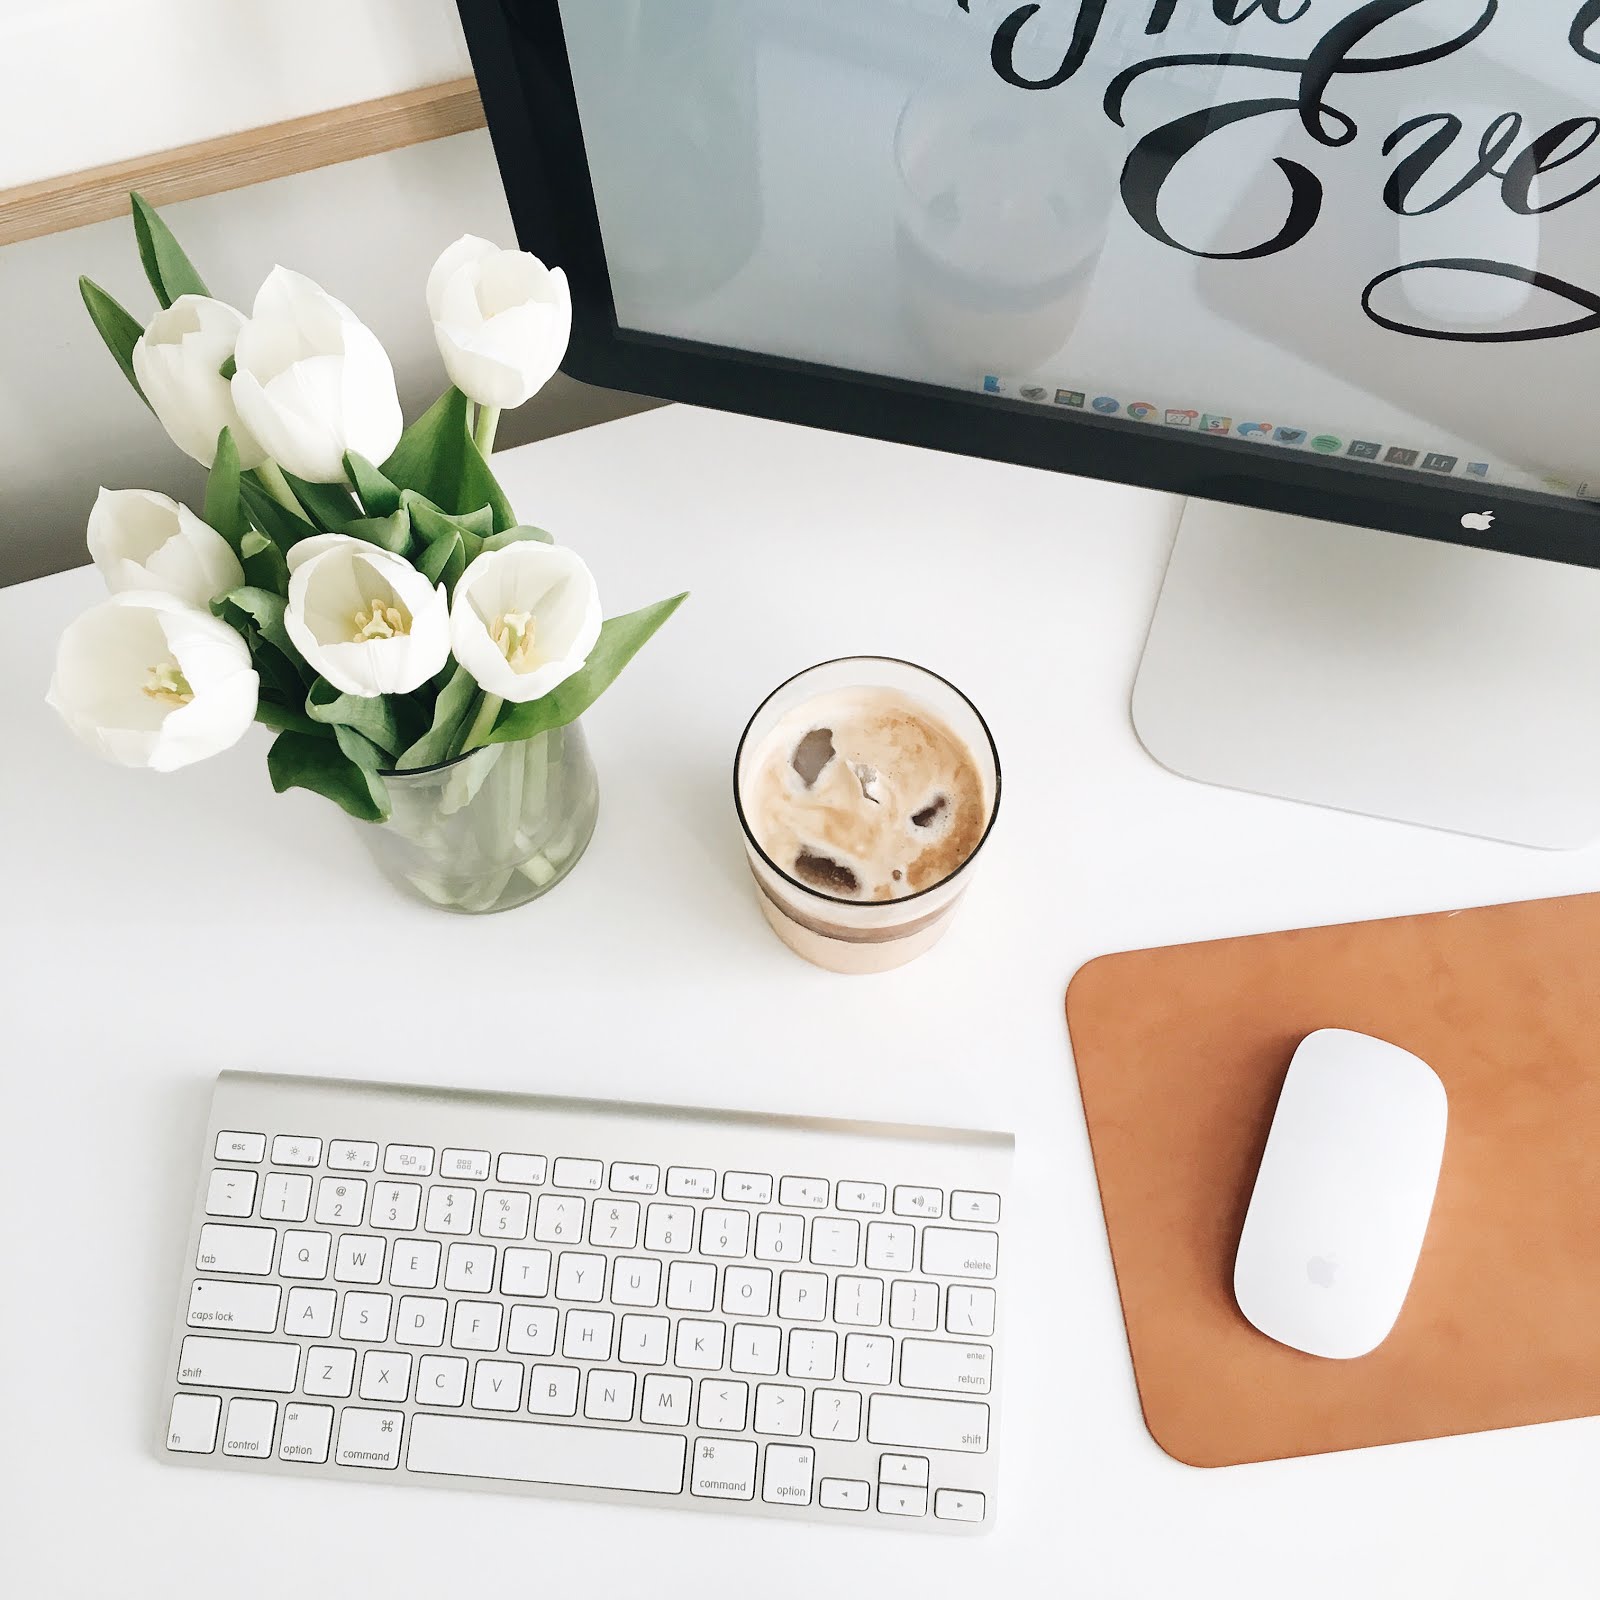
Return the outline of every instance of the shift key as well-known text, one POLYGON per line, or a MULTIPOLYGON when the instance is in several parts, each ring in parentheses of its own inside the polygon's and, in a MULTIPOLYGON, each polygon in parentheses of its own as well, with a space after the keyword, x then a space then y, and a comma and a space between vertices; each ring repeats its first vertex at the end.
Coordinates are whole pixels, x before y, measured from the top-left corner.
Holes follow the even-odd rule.
POLYGON ((988 1449, 990 1407, 982 1402, 925 1399, 893 1394, 875 1393, 869 1399, 867 1438, 872 1444, 981 1453, 988 1449))
POLYGON ((182 1340, 177 1378, 182 1383, 215 1388, 287 1393, 293 1392, 298 1374, 300 1346, 292 1344, 191 1334, 182 1340))
POLYGON ((923 1229, 922 1250, 922 1272, 930 1276, 994 1280, 996 1273, 999 1234, 992 1231, 946 1228, 928 1226, 923 1229))

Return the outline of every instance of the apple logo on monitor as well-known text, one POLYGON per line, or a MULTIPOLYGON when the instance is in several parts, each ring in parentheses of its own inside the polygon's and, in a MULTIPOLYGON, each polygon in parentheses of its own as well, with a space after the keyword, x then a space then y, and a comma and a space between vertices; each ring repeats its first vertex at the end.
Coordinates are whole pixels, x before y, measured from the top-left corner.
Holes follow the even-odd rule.
POLYGON ((1462 528, 1472 531, 1484 532, 1491 529, 1495 521, 1495 512, 1478 512, 1464 514, 1460 519, 1462 528))
POLYGON ((1326 1289, 1334 1287, 1338 1268, 1335 1258, 1316 1256, 1307 1260, 1306 1271, 1309 1281, 1315 1286, 1326 1289))

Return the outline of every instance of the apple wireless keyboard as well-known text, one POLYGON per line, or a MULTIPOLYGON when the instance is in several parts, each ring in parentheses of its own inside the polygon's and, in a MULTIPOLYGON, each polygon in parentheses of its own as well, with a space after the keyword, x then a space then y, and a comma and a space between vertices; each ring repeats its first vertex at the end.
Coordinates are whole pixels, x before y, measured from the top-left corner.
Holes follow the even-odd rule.
POLYGON ((1013 1145, 1010 1135, 224 1072, 213 1097, 165 1387, 160 1454, 173 1463, 258 1472, 447 1485, 970 1535, 993 1525, 1000 1327, 1000 1225, 1013 1145))

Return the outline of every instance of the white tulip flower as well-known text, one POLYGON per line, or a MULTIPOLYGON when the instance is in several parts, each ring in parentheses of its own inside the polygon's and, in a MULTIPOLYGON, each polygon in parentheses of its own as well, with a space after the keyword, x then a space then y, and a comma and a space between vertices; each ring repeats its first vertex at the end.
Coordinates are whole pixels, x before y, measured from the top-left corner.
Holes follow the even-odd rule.
POLYGON ((601 631, 602 615, 596 584, 588 568, 573 551, 527 540, 481 554, 470 563, 456 585, 451 614, 451 642, 455 656, 486 693, 510 702, 527 702, 542 698, 582 668, 601 631))
POLYGON ((403 421, 391 362, 375 335, 343 304, 306 277, 277 266, 262 284, 236 344, 232 397, 240 415, 268 456, 288 471, 311 483, 343 483, 345 452, 355 452, 378 464, 389 456, 401 435, 403 421))
POLYGON ((232 746, 251 724, 257 708, 259 681, 243 638, 220 620, 163 592, 131 592, 116 595, 75 619, 59 641, 55 672, 47 699, 82 741, 116 763, 166 772, 180 768, 232 746))
POLYGON ((477 236, 465 235, 441 253, 428 278, 426 297, 442 359, 452 382, 478 404, 502 410, 520 406, 541 388, 558 369, 570 338, 572 311, 567 279, 560 269, 551 270, 530 253, 502 249, 477 236))
POLYGON ((111 592, 159 591, 200 608, 245 582, 238 557, 221 535, 184 506, 165 495, 148 490, 112 490, 102 487, 88 521, 87 542, 91 556, 111 592))
POLYGON ((208 469, 213 465, 219 434, 230 427, 242 470, 254 469, 266 454, 239 417, 230 383, 219 370, 235 352, 237 338, 246 320, 236 308, 205 296, 185 295, 154 316, 134 346, 131 360, 141 388, 165 430, 181 450, 208 469))
POLYGON ((328 534, 305 539, 291 548, 287 557, 290 574, 285 625, 297 649, 318 673, 342 692, 365 698, 411 692, 442 669, 450 654, 449 610, 444 585, 435 586, 403 557, 348 535, 328 534))

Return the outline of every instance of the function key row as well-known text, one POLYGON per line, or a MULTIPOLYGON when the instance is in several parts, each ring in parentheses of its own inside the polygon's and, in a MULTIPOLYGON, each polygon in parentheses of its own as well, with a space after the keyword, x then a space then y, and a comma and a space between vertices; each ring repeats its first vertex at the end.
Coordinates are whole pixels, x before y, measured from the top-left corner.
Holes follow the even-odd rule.
MULTIPOLYGON (((612 1161, 609 1168, 599 1159, 559 1157, 552 1164, 543 1156, 509 1151, 494 1158, 488 1150, 446 1148, 439 1153, 438 1172, 443 1179, 486 1182, 492 1169, 497 1182, 592 1192, 607 1188, 618 1194, 656 1195, 663 1188, 659 1165, 612 1161)), ((850 1213, 938 1219, 946 1215, 944 1190, 932 1187, 897 1185, 891 1190, 880 1182, 843 1180, 834 1185, 821 1177, 783 1176, 776 1184, 779 1204, 801 1210, 827 1209, 832 1195, 836 1210, 850 1213)), ((775 1191, 773 1175, 729 1170, 719 1186, 715 1169, 673 1166, 666 1169, 665 1194, 670 1198, 715 1199, 750 1205, 770 1205, 775 1191)), ((278 1135, 271 1140, 273 1165, 313 1169, 323 1163, 323 1140, 312 1136, 278 1135)), ((398 1176, 427 1177, 435 1172, 435 1152, 430 1146, 389 1144, 383 1152, 383 1172, 398 1176)), ((953 1220, 993 1224, 999 1220, 1000 1197, 990 1191, 951 1190, 948 1215, 953 1220)), ((380 1147, 371 1141, 333 1140, 328 1144, 327 1165, 333 1171, 376 1172, 380 1147)), ((266 1159, 265 1134, 225 1130, 216 1137, 216 1160, 255 1164, 266 1159)))

